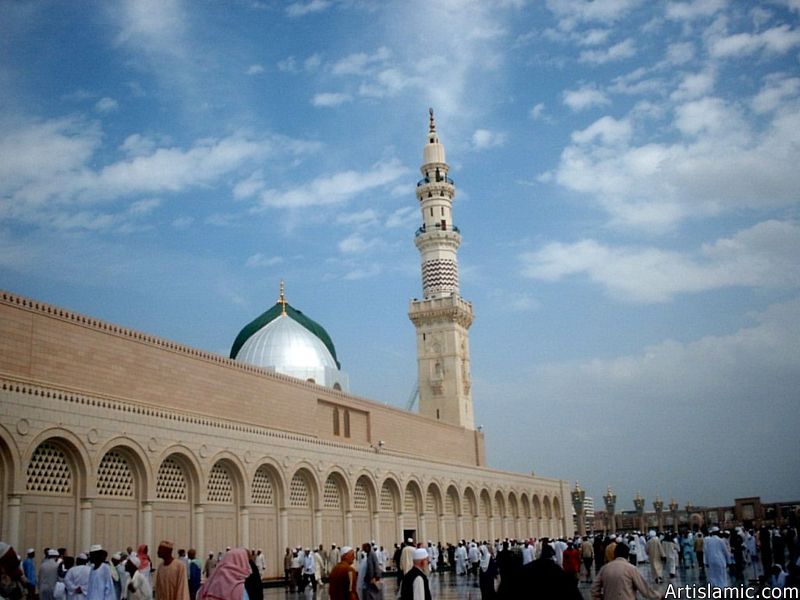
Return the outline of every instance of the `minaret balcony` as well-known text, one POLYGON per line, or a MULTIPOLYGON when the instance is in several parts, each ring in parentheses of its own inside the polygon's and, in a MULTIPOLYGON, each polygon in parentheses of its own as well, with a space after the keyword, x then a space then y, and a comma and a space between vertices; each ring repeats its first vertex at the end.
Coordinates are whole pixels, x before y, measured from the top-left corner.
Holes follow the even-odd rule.
POLYGON ((439 176, 441 177, 435 178, 432 182, 430 178, 426 177, 422 179, 417 182, 417 187, 427 184, 434 183, 446 183, 451 185, 455 185, 453 180, 451 178, 444 176, 445 177, 439 176))
POLYGON ((435 233, 447 231, 455 232, 460 234, 460 230, 457 226, 453 225, 447 226, 442 227, 441 223, 436 222, 435 227, 429 230, 424 223, 415 233, 415 237, 428 232, 435 233))

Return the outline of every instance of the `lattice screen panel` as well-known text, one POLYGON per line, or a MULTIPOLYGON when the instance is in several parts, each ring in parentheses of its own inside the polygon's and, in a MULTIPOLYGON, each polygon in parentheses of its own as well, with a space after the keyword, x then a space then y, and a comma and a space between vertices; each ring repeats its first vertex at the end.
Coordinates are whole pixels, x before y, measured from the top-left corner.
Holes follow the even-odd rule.
POLYGON ((291 507, 308 508, 310 507, 310 496, 307 484, 300 474, 295 474, 292 479, 290 485, 290 494, 289 503, 291 507))
POLYGON ((156 499, 166 500, 187 501, 188 499, 187 487, 185 476, 182 468, 173 458, 169 457, 160 464, 157 480, 156 499))
POLYGON ((386 482, 382 487, 381 491, 380 506, 381 510, 384 511, 396 512, 395 501, 395 497, 390 486, 386 482))
POLYGON ((323 500, 324 508, 341 510, 341 497, 339 488, 335 480, 330 476, 325 483, 323 500))
POLYGON ((125 457, 119 453, 112 450, 105 454, 98 468, 97 477, 97 491, 100 496, 124 498, 134 498, 135 494, 134 485, 134 479, 128 463, 125 457))
POLYGON ((70 495, 72 491, 72 473, 65 454, 59 447, 48 442, 44 442, 36 448, 27 469, 27 482, 26 487, 27 491, 56 495, 70 495))
POLYGON ((426 497, 426 506, 425 510, 428 515, 435 515, 439 514, 438 512, 438 508, 436 500, 435 495, 429 491, 426 497))
POLYGON ((417 503, 416 496, 411 488, 407 488, 405 493, 404 506, 404 512, 411 514, 418 514, 417 503))
POLYGON ((222 463, 216 463, 210 472, 208 484, 207 496, 208 502, 225 503, 229 503, 233 502, 233 492, 231 479, 227 468, 222 463))
POLYGON ((266 468, 262 467, 256 471, 252 485, 252 503, 261 505, 274 506, 274 496, 272 482, 271 478, 266 468))
POLYGON ((445 500, 445 513, 448 514, 453 515, 457 514, 456 507, 456 499, 452 493, 447 493, 445 500))
POLYGON ((366 487, 363 482, 359 480, 355 486, 353 494, 353 505, 355 510, 360 510, 365 511, 369 509, 368 493, 366 487))

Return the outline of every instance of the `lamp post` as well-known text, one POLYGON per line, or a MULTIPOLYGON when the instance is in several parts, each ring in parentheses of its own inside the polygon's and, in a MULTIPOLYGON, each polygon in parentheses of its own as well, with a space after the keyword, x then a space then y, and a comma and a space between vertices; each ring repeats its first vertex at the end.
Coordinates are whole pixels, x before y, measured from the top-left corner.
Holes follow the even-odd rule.
POLYGON ((645 499, 641 495, 638 490, 636 496, 633 501, 636 511, 638 515, 639 523, 639 530, 645 532, 647 529, 644 519, 644 513, 645 499))
POLYGON ((664 503, 660 496, 657 496, 653 503, 653 507, 656 513, 657 519, 657 526, 659 531, 664 531, 663 513, 664 503))
POLYGON ((611 487, 609 485, 606 495, 603 496, 608 520, 607 526, 612 535, 616 533, 615 507, 617 498, 613 492, 611 487))
POLYGON ((578 482, 576 480, 575 487, 571 493, 571 497, 576 516, 578 529, 578 533, 582 538, 585 534, 585 521, 584 506, 586 493, 585 490, 581 489, 578 482))

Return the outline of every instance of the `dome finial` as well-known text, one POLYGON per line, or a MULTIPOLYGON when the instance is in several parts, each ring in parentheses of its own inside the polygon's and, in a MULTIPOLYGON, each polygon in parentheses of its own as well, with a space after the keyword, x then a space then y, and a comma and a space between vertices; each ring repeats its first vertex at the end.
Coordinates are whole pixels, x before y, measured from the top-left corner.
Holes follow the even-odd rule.
POLYGON ((433 107, 429 108, 430 121, 429 128, 430 133, 435 133, 436 129, 435 125, 434 114, 433 107))
POLYGON ((282 305, 282 316, 287 316, 286 307, 287 303, 285 297, 285 284, 282 279, 280 282, 280 287, 278 303, 282 305))

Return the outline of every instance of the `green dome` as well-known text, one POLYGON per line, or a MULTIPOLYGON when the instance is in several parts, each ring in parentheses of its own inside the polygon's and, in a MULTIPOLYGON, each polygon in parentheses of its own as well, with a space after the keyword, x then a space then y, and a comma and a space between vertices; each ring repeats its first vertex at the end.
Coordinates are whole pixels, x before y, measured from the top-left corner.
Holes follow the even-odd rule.
POLYGON ((244 327, 237 336, 230 351, 230 358, 235 359, 242 347, 248 339, 272 321, 280 317, 285 309, 287 316, 291 318, 313 334, 323 343, 335 361, 337 368, 341 369, 332 340, 324 328, 316 322, 294 308, 284 301, 279 301, 272 307, 244 327))

